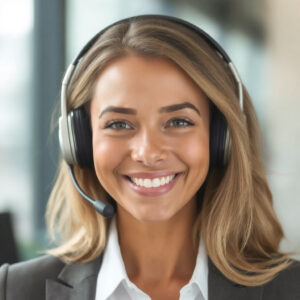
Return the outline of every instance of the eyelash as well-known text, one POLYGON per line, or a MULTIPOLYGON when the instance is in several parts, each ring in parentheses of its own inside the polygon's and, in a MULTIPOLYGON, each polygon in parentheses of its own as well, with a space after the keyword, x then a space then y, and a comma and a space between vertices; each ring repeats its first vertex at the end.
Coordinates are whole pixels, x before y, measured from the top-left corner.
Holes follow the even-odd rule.
POLYGON ((183 122, 187 125, 181 126, 174 126, 175 128, 184 127, 194 126, 195 124, 191 122, 186 120, 187 119, 180 118, 177 118, 170 120, 169 123, 172 122, 176 122, 174 121, 178 122, 178 121, 182 123, 183 122))
MULTIPOLYGON (((105 125, 104 129, 111 129, 119 131, 124 129, 127 130, 133 129, 131 128, 126 128, 127 125, 132 126, 127 121, 121 120, 115 120, 109 122, 105 125), (115 124, 125 124, 125 128, 124 127, 120 128, 113 127, 117 125, 115 124)), ((172 126, 170 127, 179 128, 183 128, 191 126, 194 126, 195 124, 182 118, 176 118, 171 120, 167 123, 176 122, 181 122, 181 125, 183 121, 186 124, 183 126, 172 126)))
MULTIPOLYGON (((110 129, 117 130, 128 129, 128 128, 115 128, 113 127, 117 124, 123 124, 128 125, 128 122, 121 120, 114 120, 116 121, 111 121, 106 124, 104 128, 105 129, 110 129)), ((132 128, 129 128, 129 130, 130 129, 132 128)))

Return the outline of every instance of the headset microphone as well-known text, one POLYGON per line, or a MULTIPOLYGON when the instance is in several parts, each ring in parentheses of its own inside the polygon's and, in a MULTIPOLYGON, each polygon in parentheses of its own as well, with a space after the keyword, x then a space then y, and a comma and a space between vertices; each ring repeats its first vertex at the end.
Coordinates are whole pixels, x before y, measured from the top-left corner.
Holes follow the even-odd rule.
POLYGON ((112 205, 103 201, 99 200, 94 200, 87 196, 79 186, 75 177, 73 169, 73 166, 69 165, 69 169, 71 176, 72 181, 75 187, 82 197, 86 200, 91 204, 92 204, 96 211, 106 218, 111 217, 114 215, 115 211, 112 205))

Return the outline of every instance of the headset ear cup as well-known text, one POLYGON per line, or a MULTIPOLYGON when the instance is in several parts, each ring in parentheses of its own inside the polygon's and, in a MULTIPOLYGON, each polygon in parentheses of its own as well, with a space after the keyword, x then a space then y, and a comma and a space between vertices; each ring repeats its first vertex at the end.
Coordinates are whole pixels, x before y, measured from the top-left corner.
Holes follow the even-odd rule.
POLYGON ((210 134, 210 166, 214 168, 222 168, 227 165, 229 155, 230 153, 230 149, 231 143, 226 121, 222 113, 211 103, 211 111, 210 134))
POLYGON ((77 164, 82 168, 94 168, 93 158, 92 139, 92 134, 90 124, 90 119, 84 107, 79 107, 79 108, 72 110, 70 114, 71 116, 71 121, 74 141, 75 153, 77 164))

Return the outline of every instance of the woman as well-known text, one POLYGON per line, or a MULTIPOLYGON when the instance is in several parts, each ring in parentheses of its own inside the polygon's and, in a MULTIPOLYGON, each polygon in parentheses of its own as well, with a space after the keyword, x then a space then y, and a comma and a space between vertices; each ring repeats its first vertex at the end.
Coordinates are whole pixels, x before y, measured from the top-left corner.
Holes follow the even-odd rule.
POLYGON ((59 174, 48 203, 47 218, 50 231, 55 238, 59 234, 59 246, 49 251, 50 255, 13 266, 3 266, 0 272, 1 299, 210 299, 300 299, 300 265, 278 250, 283 233, 272 206, 272 199, 260 155, 260 140, 257 119, 250 99, 229 57, 217 43, 199 29, 178 19, 162 16, 140 16, 118 22, 101 32, 83 49, 67 72, 62 89, 62 116, 60 120, 60 141, 64 160, 60 165, 59 174))

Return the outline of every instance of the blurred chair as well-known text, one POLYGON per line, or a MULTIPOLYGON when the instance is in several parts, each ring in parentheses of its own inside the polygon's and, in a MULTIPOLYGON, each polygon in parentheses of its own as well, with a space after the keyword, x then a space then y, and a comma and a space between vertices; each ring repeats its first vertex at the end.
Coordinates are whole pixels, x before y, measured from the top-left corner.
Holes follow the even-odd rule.
POLYGON ((14 233, 12 223, 12 218, 10 213, 8 212, 3 212, 5 213, 0 213, 0 265, 4 263, 14 263, 18 261, 19 261, 18 256, 14 233))

